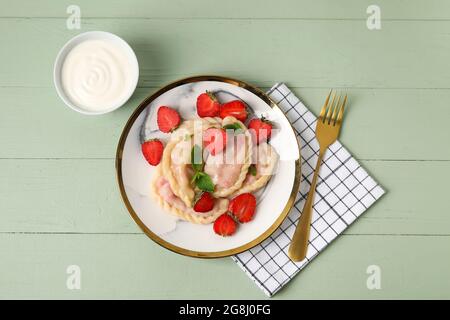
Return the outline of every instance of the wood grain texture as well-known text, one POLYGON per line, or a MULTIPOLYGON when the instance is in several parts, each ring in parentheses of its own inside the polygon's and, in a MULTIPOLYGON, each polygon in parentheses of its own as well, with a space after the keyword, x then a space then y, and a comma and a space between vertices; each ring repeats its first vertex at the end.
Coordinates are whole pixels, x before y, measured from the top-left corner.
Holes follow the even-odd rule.
MULTIPOLYGON (((74 112, 61 102, 53 89, 31 88, 0 88, 0 158, 114 158, 118 140, 127 119, 145 97, 154 92, 156 88, 140 88, 125 106, 115 112, 103 116, 87 117, 74 112), (22 145, 27 140, 27 146, 22 145)), ((450 116, 450 109, 447 104, 450 99, 450 90, 417 90, 355 89, 346 89, 349 95, 349 105, 340 139, 358 159, 393 160, 450 160, 450 148, 438 148, 448 143, 450 136, 447 123, 450 116)), ((294 93, 313 111, 318 114, 329 89, 301 88, 293 88, 294 93)))
MULTIPOLYGON (((216 299, 264 299, 264 295, 229 258, 214 260, 203 260, 184 257, 167 251, 151 242, 143 235, 0 235, 0 244, 2 251, 2 273, 0 279, 0 298, 62 298, 66 299, 101 298, 216 299), (81 290, 68 290, 66 286, 66 268, 70 265, 78 265, 81 269, 81 290)), ((395 298, 450 298, 449 290, 450 280, 446 275, 450 266, 450 261, 444 253, 450 244, 450 237, 444 237, 350 236, 343 235, 332 244, 278 294, 273 299, 352 298, 356 299, 395 298), (381 290, 368 290, 366 284, 367 277, 366 270, 369 265, 378 265, 381 269, 381 290)))
POLYGON ((341 20, 358 19, 363 20, 367 19, 366 9, 369 5, 376 4, 382 8, 382 20, 435 20, 450 19, 450 4, 445 0, 430 0, 426 1, 414 0, 377 0, 376 3, 370 0, 343 0, 339 1, 319 0, 312 1, 306 0, 247 0, 243 2, 239 0, 217 1, 212 6, 210 0, 197 0, 185 1, 181 0, 161 1, 135 0, 126 5, 121 0, 98 0, 94 2, 87 0, 79 0, 75 3, 69 0, 61 0, 56 3, 51 0, 43 0, 30 2, 26 0, 16 0, 3 7, 0 13, 0 17, 41 17, 45 18, 66 17, 66 9, 69 5, 76 4, 80 7, 83 17, 143 18, 157 18, 161 19, 176 18, 203 19, 219 18, 228 19, 259 19, 263 18, 270 19, 332 19, 341 20))
POLYGON ((0 55, 0 59, 9 62, 0 64, 0 86, 11 86, 52 87, 52 68, 57 52, 66 41, 81 31, 98 30, 108 30, 126 39, 135 50, 140 64, 140 87, 158 87, 167 82, 194 74, 215 73, 243 79, 263 87, 272 86, 274 81, 284 81, 295 87, 404 88, 449 88, 450 62, 448 58, 450 21, 386 21, 380 31, 368 31, 365 21, 341 20, 337 21, 309 20, 233 20, 213 19, 207 20, 173 19, 91 19, 84 21, 80 31, 66 30, 66 19, 37 19, 16 18, 0 20, 3 45, 0 55))
MULTIPOLYGON (((137 226, 133 223, 120 199, 115 177, 114 161, 109 159, 93 159, 89 160, 69 159, 52 160, 40 159, 21 159, 0 160, 0 217, 2 221, 0 225, 0 233, 27 232, 61 233, 66 232, 89 233, 129 233, 140 232, 137 226), (33 201, 22 201, 30 198, 33 201)), ((351 234, 397 234, 450 235, 450 218, 448 214, 447 189, 434 187, 438 179, 450 179, 450 162, 396 161, 361 161, 361 165, 369 170, 383 185, 389 192, 355 223, 346 233, 351 234), (434 199, 430 203, 427 199, 434 199)))

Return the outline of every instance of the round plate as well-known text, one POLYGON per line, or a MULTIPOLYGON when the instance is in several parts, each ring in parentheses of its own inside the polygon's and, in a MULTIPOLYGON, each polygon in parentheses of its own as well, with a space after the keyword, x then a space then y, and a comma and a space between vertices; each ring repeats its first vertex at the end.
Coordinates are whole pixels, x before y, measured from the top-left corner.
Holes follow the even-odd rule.
POLYGON ((264 92, 242 81, 216 76, 196 76, 177 81, 166 86, 144 100, 130 117, 119 140, 116 157, 117 176, 121 195, 130 214, 143 231, 153 240, 164 247, 175 252, 192 257, 211 258, 230 256, 249 249, 266 239, 279 227, 293 206, 300 185, 300 154, 298 140, 287 118, 277 106, 264 92), (218 97, 222 103, 239 98, 245 102, 257 116, 263 115, 274 123, 274 131, 270 143, 280 155, 278 166, 266 187, 257 193, 258 202, 255 217, 251 222, 239 225, 236 233, 229 237, 221 237, 215 234, 211 225, 198 225, 180 220, 161 209, 151 195, 150 186, 155 168, 148 164, 141 153, 141 140, 154 135, 160 137, 161 133, 153 132, 149 124, 153 119, 154 110, 162 105, 167 105, 178 110, 183 119, 198 118, 196 111, 196 97, 207 90, 219 93, 218 97))

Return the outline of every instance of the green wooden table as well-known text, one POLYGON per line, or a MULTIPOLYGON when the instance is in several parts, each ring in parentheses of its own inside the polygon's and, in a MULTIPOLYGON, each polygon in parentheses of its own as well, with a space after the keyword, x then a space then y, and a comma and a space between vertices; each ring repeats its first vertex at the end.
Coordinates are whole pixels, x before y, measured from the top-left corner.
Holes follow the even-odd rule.
POLYGON ((115 1, 50 1, 1 0, 0 23, 0 272, 0 298, 266 298, 263 294, 230 259, 199 260, 170 253, 149 240, 132 221, 121 202, 115 180, 114 158, 117 141, 126 120, 143 98, 168 82, 194 74, 216 74, 239 78, 266 89, 279 80, 286 82, 316 114, 330 88, 346 88, 351 102, 341 140, 371 174, 387 189, 388 193, 273 299, 337 298, 450 298, 450 208, 448 195, 450 175, 450 2, 443 0, 375 1, 381 10, 381 30, 369 30, 366 25, 368 0, 350 0, 216 1, 115 1), (53 63, 59 48, 74 35, 88 30, 103 30, 115 33, 127 40, 137 52, 141 74, 138 89, 126 106, 108 115, 91 117, 78 114, 63 105, 51 84, 53 63), (81 10, 81 29, 67 29, 67 6, 77 4, 81 10), (81 268, 81 290, 69 290, 66 284, 70 264, 81 268), (366 284, 370 264, 381 268, 381 290, 369 290, 366 284))

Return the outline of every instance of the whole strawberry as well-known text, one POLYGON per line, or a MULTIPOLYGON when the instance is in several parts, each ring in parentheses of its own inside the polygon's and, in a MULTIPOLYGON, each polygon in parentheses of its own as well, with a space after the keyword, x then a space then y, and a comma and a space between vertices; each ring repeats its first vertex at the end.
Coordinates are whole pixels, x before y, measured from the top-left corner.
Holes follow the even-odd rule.
POLYGON ((236 221, 228 214, 224 213, 218 217, 214 223, 213 228, 214 232, 219 235, 224 236, 224 237, 233 235, 236 231, 237 225, 236 221))
POLYGON ((271 136, 273 127, 272 123, 267 120, 264 117, 260 119, 258 118, 252 119, 249 124, 248 127, 253 137, 256 144, 267 141, 271 136))
POLYGON ((212 92, 207 91, 204 93, 200 94, 197 98, 197 114, 201 117, 215 117, 219 115, 220 107, 221 106, 218 100, 212 92))
POLYGON ((177 128, 180 124, 181 120, 179 113, 175 110, 167 106, 162 106, 158 108, 157 117, 157 121, 160 131, 167 133, 171 132, 177 128))
POLYGON ((152 139, 154 140, 149 140, 145 142, 141 145, 141 149, 144 157, 150 165, 155 166, 159 164, 161 160, 163 153, 164 148, 163 144, 160 140, 156 139, 152 139))
POLYGON ((242 101, 238 100, 234 100, 229 102, 222 105, 220 109, 220 117, 223 119, 228 116, 231 116, 243 122, 245 122, 247 118, 248 114, 246 106, 242 101))

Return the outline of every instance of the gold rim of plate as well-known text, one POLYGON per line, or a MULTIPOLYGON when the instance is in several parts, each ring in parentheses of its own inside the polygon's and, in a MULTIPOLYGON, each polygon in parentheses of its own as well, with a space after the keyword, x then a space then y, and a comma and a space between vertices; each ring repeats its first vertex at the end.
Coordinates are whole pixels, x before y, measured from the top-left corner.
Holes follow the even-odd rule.
MULTIPOLYGON (((252 248, 268 238, 281 224, 287 216, 293 206, 300 186, 301 166, 300 146, 297 136, 296 139, 299 152, 299 157, 295 162, 295 178, 289 198, 283 210, 273 224, 263 233, 255 239, 245 244, 235 248, 222 251, 212 252, 204 252, 189 250, 172 244, 161 238, 150 230, 140 219, 132 207, 125 192, 122 176, 122 160, 124 145, 130 130, 137 118, 146 107, 159 96, 172 89, 179 86, 191 83, 203 81, 215 81, 229 83, 245 89, 251 92, 260 98, 272 108, 281 110, 275 102, 265 93, 261 90, 245 82, 238 80, 226 77, 210 75, 200 75, 186 78, 173 82, 163 87, 153 94, 144 99, 130 117, 125 126, 120 137, 117 149, 115 162, 117 178, 120 191, 122 198, 129 213, 133 219, 147 236, 161 246, 174 252, 182 255, 199 258, 217 258, 235 255, 252 248)), ((290 128, 296 137, 294 129, 290 125, 290 128)))

